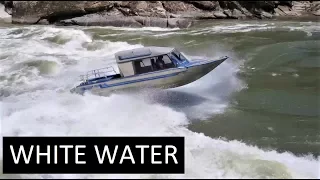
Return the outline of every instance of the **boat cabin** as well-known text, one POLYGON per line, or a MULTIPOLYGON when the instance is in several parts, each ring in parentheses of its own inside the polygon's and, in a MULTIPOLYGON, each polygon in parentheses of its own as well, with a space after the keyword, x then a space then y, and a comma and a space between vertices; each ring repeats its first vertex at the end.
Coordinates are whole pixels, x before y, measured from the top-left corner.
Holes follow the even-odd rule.
POLYGON ((121 51, 116 53, 115 56, 118 67, 120 71, 121 77, 125 77, 135 75, 163 70, 176 67, 180 64, 188 61, 186 57, 182 55, 179 51, 174 48, 170 47, 145 47, 129 50, 121 51))
POLYGON ((106 68, 97 69, 89 71, 85 75, 81 75, 80 78, 82 82, 80 85, 86 85, 101 82, 108 80, 136 75, 164 70, 177 67, 181 64, 189 61, 184 55, 174 48, 170 47, 144 47, 135 49, 117 52, 115 55, 116 61, 120 74, 116 72, 112 66, 104 67, 106 68))

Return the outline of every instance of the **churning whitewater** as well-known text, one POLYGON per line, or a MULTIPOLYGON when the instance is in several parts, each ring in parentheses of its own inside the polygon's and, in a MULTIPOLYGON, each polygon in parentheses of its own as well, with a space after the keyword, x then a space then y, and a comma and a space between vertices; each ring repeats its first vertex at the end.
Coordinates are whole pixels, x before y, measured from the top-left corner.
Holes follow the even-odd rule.
MULTIPOLYGON (((0 66, 1 132, 3 136, 184 136, 186 143, 185 175, 17 175, 1 175, 1 177, 36 178, 100 178, 104 177, 147 178, 319 178, 319 161, 311 156, 298 157, 289 152, 279 153, 274 150, 265 150, 237 141, 228 141, 224 139, 214 139, 199 133, 190 131, 186 126, 194 120, 203 120, 215 114, 223 113, 229 103, 229 97, 233 92, 246 88, 246 83, 237 78, 236 74, 244 60, 238 59, 236 53, 227 49, 207 49, 214 52, 217 57, 225 53, 238 61, 226 61, 214 71, 198 81, 187 86, 165 91, 155 90, 129 94, 114 94, 108 97, 102 97, 89 94, 82 96, 68 93, 70 89, 79 82, 79 75, 89 70, 105 66, 109 63, 115 63, 114 52, 145 46, 141 43, 132 43, 114 38, 122 35, 113 32, 103 36, 98 33, 109 28, 98 28, 97 33, 85 30, 91 28, 71 27, 29 26, 14 26, 4 27, 0 26, 0 66), (183 105, 185 96, 193 97, 192 106, 183 105), (207 89, 217 89, 216 93, 207 93, 207 89), (175 102, 169 100, 175 97, 182 97, 175 102)), ((178 29, 144 28, 140 29, 128 28, 119 28, 119 30, 134 34, 145 33, 140 36, 151 36, 156 39, 159 35, 168 35, 176 33, 189 33, 194 36, 198 33, 208 33, 212 31, 233 30, 229 28, 210 27, 200 30, 182 31, 178 29)), ((237 28, 242 30, 246 28, 264 28, 268 25, 249 26, 245 24, 237 28)), ((138 34, 134 39, 141 38, 138 34)))

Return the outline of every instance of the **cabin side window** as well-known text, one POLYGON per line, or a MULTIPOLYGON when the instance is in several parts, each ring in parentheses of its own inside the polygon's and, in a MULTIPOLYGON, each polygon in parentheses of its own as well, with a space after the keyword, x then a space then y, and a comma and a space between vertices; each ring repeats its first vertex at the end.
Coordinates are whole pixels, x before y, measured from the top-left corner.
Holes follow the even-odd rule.
POLYGON ((176 67, 176 66, 169 57, 168 55, 161 55, 157 57, 148 58, 134 61, 134 64, 135 74, 140 74, 157 71, 171 68, 176 67))
POLYGON ((157 57, 155 63, 155 70, 160 70, 172 68, 176 67, 176 66, 169 57, 168 55, 161 55, 157 57))
POLYGON ((153 71, 151 64, 151 60, 152 59, 148 58, 146 59, 145 59, 134 61, 134 64, 135 74, 141 74, 151 72, 153 71))

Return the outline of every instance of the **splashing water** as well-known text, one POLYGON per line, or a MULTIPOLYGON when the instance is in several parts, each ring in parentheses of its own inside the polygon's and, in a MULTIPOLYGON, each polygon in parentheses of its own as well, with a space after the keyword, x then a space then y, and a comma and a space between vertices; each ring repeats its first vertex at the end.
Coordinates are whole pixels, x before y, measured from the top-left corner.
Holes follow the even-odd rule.
MULTIPOLYGON (((176 105, 150 98, 160 92, 150 92, 134 94, 114 94, 108 97, 102 97, 89 94, 82 96, 69 93, 69 89, 77 83, 77 76, 85 71, 103 66, 107 63, 114 63, 113 54, 118 51, 144 46, 140 44, 131 44, 121 41, 116 42, 99 40, 94 40, 92 36, 79 28, 31 27, 0 29, 1 42, 0 63, 0 83, 1 87, 0 94, 2 100, 0 104, 1 114, 1 135, 6 136, 162 136, 184 136, 186 141, 186 174, 182 175, 27 175, 13 176, 20 178, 114 178, 122 177, 131 178, 319 178, 318 172, 319 160, 308 157, 297 157, 289 153, 278 153, 274 151, 268 151, 236 141, 227 141, 220 139, 213 139, 202 134, 190 131, 187 127, 193 117, 204 118, 209 115, 222 112, 228 105, 228 96, 234 91, 243 88, 243 84, 235 75, 239 67, 231 62, 226 62, 200 80, 187 86, 166 91, 160 98, 171 99, 170 92, 175 96, 180 93, 182 97, 194 97, 193 103, 198 99, 194 106, 181 108, 176 108, 176 105)), ((14 177, 10 176, 0 175, 4 177, 14 177)))

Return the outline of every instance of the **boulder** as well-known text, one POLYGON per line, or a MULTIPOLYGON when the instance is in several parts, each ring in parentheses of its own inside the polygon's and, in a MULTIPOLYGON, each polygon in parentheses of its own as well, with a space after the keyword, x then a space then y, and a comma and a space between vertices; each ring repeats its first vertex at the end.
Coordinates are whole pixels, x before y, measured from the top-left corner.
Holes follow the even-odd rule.
POLYGON ((163 1, 162 3, 165 10, 170 13, 174 14, 178 14, 182 12, 199 12, 202 10, 200 10, 193 5, 189 3, 187 3, 180 1, 163 1))
POLYGON ((243 19, 247 16, 240 11, 241 10, 235 9, 233 11, 232 9, 231 17, 237 19, 243 19))
POLYGON ((261 12, 261 17, 266 18, 272 19, 271 18, 274 16, 272 14, 264 11, 261 12))
POLYGON ((168 27, 167 22, 168 24, 167 20, 168 22, 167 18, 150 17, 146 17, 136 16, 134 18, 136 22, 138 22, 142 25, 140 26, 151 27, 159 27, 166 28, 168 27))
POLYGON ((115 2, 115 7, 120 8, 126 9, 127 12, 131 12, 132 13, 127 15, 150 17, 166 17, 166 11, 160 1, 153 2, 143 1, 117 1, 119 2, 115 2))
POLYGON ((239 4, 244 8, 251 12, 254 12, 255 10, 259 10, 260 12, 265 11, 265 12, 274 13, 274 9, 275 9, 277 5, 277 1, 239 1, 239 4))
POLYGON ((232 18, 232 14, 231 10, 227 9, 228 10, 224 10, 223 12, 228 18, 232 18))
POLYGON ((320 16, 320 2, 318 1, 313 1, 310 5, 309 9, 308 7, 308 12, 311 12, 313 15, 320 16))
POLYGON ((55 24, 60 25, 70 25, 89 26, 107 26, 124 27, 122 26, 131 27, 142 27, 142 24, 141 24, 134 19, 134 17, 130 16, 129 17, 119 16, 116 15, 112 16, 100 14, 89 14, 83 16, 69 19, 63 20, 61 20, 55 24))
POLYGON ((286 13, 282 11, 278 6, 275 10, 275 16, 285 16, 286 14, 286 13))
POLYGON ((215 17, 213 13, 211 12, 196 12, 192 11, 194 12, 184 12, 179 14, 180 19, 181 18, 194 19, 199 19, 197 20, 204 19, 215 19, 215 17))
POLYGON ((157 27, 168 28, 166 27, 173 28, 177 27, 180 28, 186 28, 191 26, 192 22, 186 19, 176 18, 169 18, 153 17, 131 16, 125 16, 114 11, 115 12, 109 13, 111 12, 90 14, 79 17, 63 20, 61 20, 55 24, 58 25, 62 25, 66 26, 70 25, 89 26, 105 26, 126 27, 157 27))
POLYGON ((285 6, 280 5, 276 8, 283 12, 286 16, 298 16, 299 14, 291 9, 290 7, 286 6, 285 6))
POLYGON ((223 19, 227 17, 226 13, 225 15, 223 11, 217 11, 212 14, 218 19, 223 19))
POLYGON ((220 7, 223 9, 225 9, 225 14, 229 17, 233 18, 246 17, 252 17, 252 14, 244 7, 238 2, 236 1, 219 1, 220 7), (241 13, 238 12, 240 11, 241 13))
POLYGON ((108 9, 113 4, 109 1, 13 1, 12 20, 13 23, 23 23, 32 24, 36 23, 42 19, 46 19, 50 22, 53 22, 62 19, 79 16, 108 9))
POLYGON ((168 21, 168 28, 187 28, 191 26, 192 25, 192 21, 186 19, 176 18, 169 18, 168 21))
POLYGON ((186 1, 184 2, 189 3, 193 5, 197 8, 203 10, 211 11, 215 10, 219 7, 219 3, 216 1, 186 1))
POLYGON ((12 14, 13 1, 1 1, 1 5, 2 3, 5 7, 5 13, 6 11, 9 15, 13 15, 12 14))

